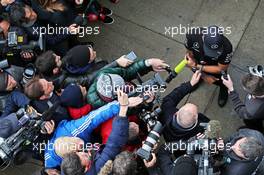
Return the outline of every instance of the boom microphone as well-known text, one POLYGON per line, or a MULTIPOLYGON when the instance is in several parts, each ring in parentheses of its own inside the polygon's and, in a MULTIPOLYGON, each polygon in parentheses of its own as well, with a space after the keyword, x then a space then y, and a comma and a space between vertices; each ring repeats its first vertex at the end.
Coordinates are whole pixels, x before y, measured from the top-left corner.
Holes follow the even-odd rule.
POLYGON ((208 123, 201 123, 200 126, 206 127, 206 129, 205 134, 207 138, 212 139, 216 139, 220 137, 220 135, 222 128, 220 122, 221 121, 216 120, 212 120, 208 123))

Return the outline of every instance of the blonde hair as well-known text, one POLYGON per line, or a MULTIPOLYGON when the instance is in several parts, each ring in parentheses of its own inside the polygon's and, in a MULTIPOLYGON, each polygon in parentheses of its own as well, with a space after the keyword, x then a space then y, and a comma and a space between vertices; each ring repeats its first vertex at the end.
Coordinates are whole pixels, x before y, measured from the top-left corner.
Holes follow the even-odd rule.
POLYGON ((54 143, 54 145, 55 151, 58 156, 63 157, 67 154, 73 152, 77 152, 79 149, 79 147, 77 143, 78 142, 83 141, 80 138, 76 137, 72 137, 64 136, 66 137, 61 137, 56 139, 54 143))
POLYGON ((46 10, 51 12, 58 11, 63 11, 67 8, 62 4, 63 3, 57 2, 57 0, 38 0, 41 6, 45 8, 46 10))

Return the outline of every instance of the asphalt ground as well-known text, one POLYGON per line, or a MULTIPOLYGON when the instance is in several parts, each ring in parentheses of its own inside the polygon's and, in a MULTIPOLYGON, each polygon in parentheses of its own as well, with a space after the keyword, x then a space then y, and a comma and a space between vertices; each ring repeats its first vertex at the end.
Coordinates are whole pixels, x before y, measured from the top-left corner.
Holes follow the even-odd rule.
MULTIPOLYGON (((241 87, 240 79, 247 71, 247 66, 250 65, 260 64, 264 65, 264 55, 263 48, 264 37, 263 33, 264 23, 264 0, 176 0, 122 0, 117 4, 113 4, 106 0, 99 1, 114 12, 112 16, 115 20, 114 24, 110 25, 105 25, 98 23, 91 24, 92 27, 100 26, 100 34, 96 35, 90 35, 80 39, 84 41, 94 41, 98 57, 111 61, 133 50, 138 56, 145 59, 154 57, 158 58, 162 58, 173 67, 183 58, 185 51, 183 44, 186 36, 182 34, 175 34, 176 28, 192 26, 207 26, 213 24, 227 28, 231 26, 231 34, 227 35, 234 47, 234 54, 228 72, 233 79, 235 88, 239 93, 243 100, 245 93, 241 87), (170 33, 165 31, 170 28, 170 33), (171 33, 174 26, 174 34, 171 33), (165 50, 169 50, 167 55, 165 50)), ((238 127, 244 124, 238 117, 232 107, 232 105, 229 100, 225 107, 219 108, 217 102, 219 88, 213 85, 202 84, 200 88, 184 99, 180 106, 187 102, 197 104, 200 112, 206 114, 209 118, 219 120, 223 126, 222 135, 224 138, 236 131, 238 127)), ((41 162, 32 161, 23 165, 10 168, 4 172, 0 172, 0 175, 16 175, 35 174, 40 168, 41 162)), ((185 69, 175 80, 173 80, 169 85, 164 95, 168 93, 183 82, 190 80, 192 74, 189 69, 185 69)), ((164 78, 167 74, 162 74, 164 78)))

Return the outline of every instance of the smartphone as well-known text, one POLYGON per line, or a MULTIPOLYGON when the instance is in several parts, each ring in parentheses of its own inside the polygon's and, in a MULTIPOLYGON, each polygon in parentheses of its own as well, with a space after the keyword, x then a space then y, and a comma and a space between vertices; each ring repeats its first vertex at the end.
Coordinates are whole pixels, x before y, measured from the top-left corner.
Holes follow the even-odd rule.
POLYGON ((228 80, 228 77, 225 71, 223 71, 222 69, 221 74, 225 80, 228 80))
POLYGON ((137 57, 133 51, 132 51, 126 55, 126 59, 127 58, 132 61, 134 61, 137 57))

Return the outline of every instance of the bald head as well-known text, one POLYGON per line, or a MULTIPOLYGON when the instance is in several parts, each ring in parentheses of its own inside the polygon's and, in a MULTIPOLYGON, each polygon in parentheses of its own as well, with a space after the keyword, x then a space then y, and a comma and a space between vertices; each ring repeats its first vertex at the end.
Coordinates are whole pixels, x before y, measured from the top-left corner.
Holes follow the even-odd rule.
POLYGON ((178 124, 184 128, 189 128, 193 126, 197 121, 198 117, 198 109, 196 105, 189 103, 186 104, 180 108, 178 112, 177 113, 177 120, 178 124))

